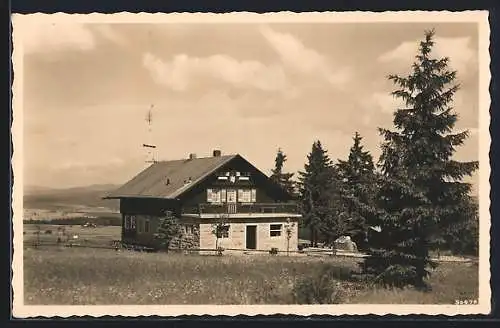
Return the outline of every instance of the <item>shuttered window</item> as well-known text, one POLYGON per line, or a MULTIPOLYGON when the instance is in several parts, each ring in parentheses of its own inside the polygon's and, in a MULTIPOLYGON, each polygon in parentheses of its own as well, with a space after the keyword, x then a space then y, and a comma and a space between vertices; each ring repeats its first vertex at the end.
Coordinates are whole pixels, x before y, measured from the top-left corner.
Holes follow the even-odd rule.
POLYGON ((239 189, 238 192, 238 201, 244 203, 250 203, 252 194, 250 189, 239 189))
POLYGON ((218 189, 207 189, 207 202, 212 203, 217 203, 221 202, 221 191, 218 189))
POLYGON ((256 189, 252 189, 251 192, 251 202, 255 202, 257 201, 256 198, 256 189))

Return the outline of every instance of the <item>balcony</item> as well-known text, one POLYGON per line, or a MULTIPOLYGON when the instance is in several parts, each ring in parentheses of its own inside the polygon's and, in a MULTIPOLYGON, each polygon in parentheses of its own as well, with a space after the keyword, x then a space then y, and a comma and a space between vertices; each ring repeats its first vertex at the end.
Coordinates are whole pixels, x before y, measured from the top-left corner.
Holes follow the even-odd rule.
POLYGON ((298 216, 300 216, 297 204, 291 203, 250 203, 246 204, 242 203, 202 203, 197 206, 191 207, 183 207, 182 214, 186 216, 208 217, 215 217, 224 214, 228 215, 230 217, 246 217, 250 216, 255 217, 298 216))

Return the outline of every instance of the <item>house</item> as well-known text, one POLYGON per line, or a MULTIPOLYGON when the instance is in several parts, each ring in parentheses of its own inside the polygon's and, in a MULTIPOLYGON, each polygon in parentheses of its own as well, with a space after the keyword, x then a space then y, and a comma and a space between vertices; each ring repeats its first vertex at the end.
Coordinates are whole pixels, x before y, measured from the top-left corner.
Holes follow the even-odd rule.
POLYGON ((120 211, 122 215, 122 243, 129 244, 156 247, 158 241, 155 236, 159 226, 160 219, 167 210, 178 216, 183 232, 173 247, 213 250, 220 246, 227 250, 269 250, 276 248, 281 251, 298 250, 298 221, 301 216, 291 196, 282 188, 240 155, 223 155, 216 149, 210 157, 198 158, 192 153, 185 159, 157 162, 153 164, 105 198, 120 200, 120 211), (219 239, 213 232, 214 226, 222 217, 227 222, 224 231, 218 231, 219 239))

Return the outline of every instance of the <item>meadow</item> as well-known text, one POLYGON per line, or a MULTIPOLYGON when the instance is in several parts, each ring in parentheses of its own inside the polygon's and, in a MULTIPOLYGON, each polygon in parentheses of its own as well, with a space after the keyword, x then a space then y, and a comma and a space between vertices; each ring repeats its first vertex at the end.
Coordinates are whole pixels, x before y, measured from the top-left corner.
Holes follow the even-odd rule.
MULTIPOLYGON (((420 291, 412 289, 388 289, 372 285, 357 276, 359 259, 340 257, 283 256, 258 255, 225 256, 210 256, 156 253, 151 254, 120 250, 90 248, 44 247, 33 248, 30 244, 33 239, 34 227, 26 227, 24 258, 24 292, 25 304, 60 304, 71 305, 94 304, 251 304, 356 303, 417 304, 451 304, 458 300, 478 299, 478 268, 476 264, 462 263, 441 263, 429 280, 432 290, 420 291)), ((108 244, 111 240, 119 238, 119 227, 106 227, 91 229, 74 226, 67 228, 93 243, 108 244)), ((50 228, 43 227, 41 237, 47 240, 55 236, 42 233, 50 228)), ((58 227, 51 227, 55 232, 58 227)))

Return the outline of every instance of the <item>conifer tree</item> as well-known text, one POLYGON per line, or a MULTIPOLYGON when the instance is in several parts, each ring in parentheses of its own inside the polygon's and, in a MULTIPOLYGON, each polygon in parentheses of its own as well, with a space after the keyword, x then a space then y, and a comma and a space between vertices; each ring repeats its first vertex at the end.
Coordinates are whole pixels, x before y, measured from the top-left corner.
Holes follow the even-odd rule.
POLYGON ((295 187, 294 182, 292 179, 294 173, 283 173, 283 166, 287 159, 287 157, 281 149, 278 149, 277 154, 275 160, 275 166, 272 172, 271 179, 282 187, 286 191, 292 196, 295 196, 295 187))
POLYGON ((163 217, 160 218, 159 227, 157 233, 154 234, 155 240, 156 238, 165 249, 168 254, 168 252, 171 244, 173 240, 181 236, 182 234, 182 227, 179 223, 178 218, 170 211, 166 211, 163 217))
POLYGON ((465 214, 461 212, 464 199, 470 190, 470 185, 462 182, 463 177, 472 174, 478 167, 478 162, 459 162, 452 159, 452 155, 468 136, 468 131, 452 134, 457 118, 451 105, 455 93, 459 87, 455 82, 456 72, 448 69, 448 58, 436 59, 431 56, 434 31, 425 31, 425 39, 421 42, 411 74, 405 77, 390 74, 389 78, 398 88, 391 94, 404 101, 407 107, 395 110, 393 122, 396 130, 379 129, 384 141, 379 162, 383 177, 377 197, 378 206, 382 210, 376 221, 381 229, 377 241, 370 250, 371 257, 366 260, 365 267, 369 273, 375 273, 384 283, 400 286, 408 284, 425 287, 425 279, 429 274, 428 267, 435 265, 429 258, 429 250, 441 243, 442 232, 463 219, 465 214))
POLYGON ((332 169, 332 162, 327 153, 323 148, 320 141, 315 141, 312 146, 312 151, 307 155, 308 161, 306 164, 304 172, 299 172, 299 188, 301 207, 303 216, 303 220, 302 224, 310 230, 310 238, 313 246, 317 246, 317 244, 321 239, 320 233, 321 227, 325 220, 331 209, 331 188, 334 183, 334 177, 332 169))
POLYGON ((343 206, 347 212, 347 232, 356 243, 359 249, 366 249, 366 239, 367 225, 375 212, 373 207, 374 181, 374 172, 375 168, 372 156, 369 151, 364 151, 361 143, 362 137, 357 131, 353 139, 354 143, 351 148, 347 161, 339 160, 336 166, 339 174, 339 179, 341 183, 341 199, 343 206))

